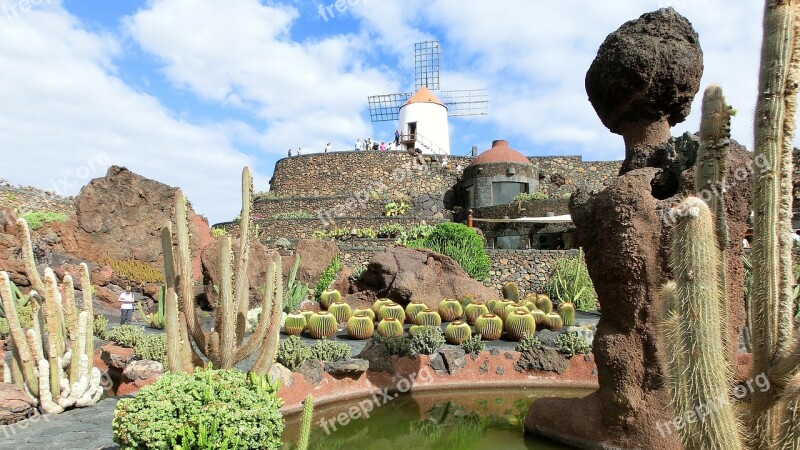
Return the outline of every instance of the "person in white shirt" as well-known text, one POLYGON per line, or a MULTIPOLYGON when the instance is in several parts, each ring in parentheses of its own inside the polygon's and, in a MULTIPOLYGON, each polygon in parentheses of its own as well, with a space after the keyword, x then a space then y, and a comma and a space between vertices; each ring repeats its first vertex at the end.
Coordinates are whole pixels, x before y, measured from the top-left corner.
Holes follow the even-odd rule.
POLYGON ((134 301, 135 301, 133 293, 131 292, 131 288, 130 284, 126 284, 124 292, 120 294, 119 298, 121 315, 120 318, 120 325, 130 324, 132 320, 133 308, 134 301))
POLYGON ((356 151, 360 151, 362 146, 360 138, 357 138, 355 144, 355 146, 354 150, 356 151))
POLYGON ((332 146, 330 142, 328 142, 325 147, 324 150, 325 153, 332 151, 332 146))

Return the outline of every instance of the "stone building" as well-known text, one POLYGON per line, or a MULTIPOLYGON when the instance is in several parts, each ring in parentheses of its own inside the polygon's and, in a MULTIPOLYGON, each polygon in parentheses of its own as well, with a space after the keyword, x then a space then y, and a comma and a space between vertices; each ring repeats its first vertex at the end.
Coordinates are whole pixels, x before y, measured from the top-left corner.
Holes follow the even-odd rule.
POLYGON ((539 187, 538 170, 522 153, 510 148, 506 140, 495 140, 491 148, 478 155, 465 170, 461 184, 465 194, 465 205, 467 209, 509 204, 519 193, 530 193, 537 192, 539 187))

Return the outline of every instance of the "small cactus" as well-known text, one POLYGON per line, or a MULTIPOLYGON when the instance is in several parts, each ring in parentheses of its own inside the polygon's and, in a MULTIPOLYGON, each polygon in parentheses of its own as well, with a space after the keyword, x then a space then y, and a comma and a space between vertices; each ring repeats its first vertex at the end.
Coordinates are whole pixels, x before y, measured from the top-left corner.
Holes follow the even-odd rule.
POLYGON ((477 301, 477 297, 473 294, 465 294, 467 295, 463 295, 459 300, 460 305, 461 304, 464 309, 470 304, 478 302, 477 301))
POLYGON ((323 309, 327 310, 331 305, 337 301, 341 300, 341 294, 337 289, 326 288, 320 295, 320 304, 323 309))
POLYGON ((557 312, 562 318, 565 326, 574 326, 576 322, 575 321, 575 308, 573 304, 569 302, 562 302, 557 308, 557 312))
POLYGON ((486 305, 477 303, 473 303, 468 305, 465 309, 465 314, 466 320, 470 325, 474 325, 477 318, 484 314, 487 314, 489 311, 486 305))
POLYGON ((298 336, 305 330, 307 323, 306 317, 300 312, 295 312, 287 316, 285 321, 284 330, 287 335, 293 335, 298 336))
POLYGON ((320 339, 329 337, 335 334, 337 330, 337 321, 335 316, 329 312, 324 311, 317 313, 312 315, 308 323, 308 330, 311 337, 315 339, 320 339))
POLYGON ((541 310, 548 314, 552 312, 553 308, 552 302, 549 296, 542 294, 538 294, 536 302, 536 307, 541 310))
POLYGON ((504 315, 506 319, 510 316, 509 315, 516 311, 521 311, 524 313, 528 313, 530 312, 523 304, 519 303, 512 303, 512 304, 505 307, 504 311, 504 315))
POLYGON ((362 340, 370 338, 374 334, 375 328, 372 318, 363 313, 358 313, 351 317, 347 322, 346 328, 349 337, 362 340))
POLYGON ((490 313, 493 311, 494 307, 499 300, 497 299, 492 299, 487 302, 486 303, 487 308, 490 313))
POLYGON ((441 326, 442 320, 440 314, 436 311, 432 310, 428 308, 424 310, 417 314, 416 319, 417 325, 424 326, 441 326))
POLYGON ((513 302, 509 300, 504 300, 498 301, 494 304, 493 310, 492 308, 491 313, 496 315, 500 317, 501 319, 505 320, 506 315, 505 313, 506 307, 513 304, 513 302))
POLYGON ((553 331, 557 331, 564 327, 564 323, 562 317, 556 313, 550 313, 545 315, 544 324, 545 327, 553 331))
POLYGON ((505 325, 507 336, 510 340, 519 341, 527 334, 533 335, 536 330, 536 323, 534 317, 528 312, 524 312, 521 310, 515 310, 509 314, 506 320, 505 325))
POLYGON ((531 311, 531 315, 534 317, 537 327, 543 326, 545 322, 546 315, 547 314, 542 311, 538 309, 535 309, 531 311))
POLYGON ((311 316, 315 314, 315 311, 308 309, 303 308, 298 312, 302 315, 303 315, 306 321, 306 329, 310 320, 311 316))
POLYGON ((335 302, 329 306, 328 311, 333 314, 339 324, 344 324, 349 320, 352 315, 352 309, 349 304, 340 299, 335 302))
POLYGON ((499 316, 488 313, 480 316, 475 323, 475 333, 481 335, 483 340, 497 340, 502 336, 503 328, 503 321, 499 316))
POLYGON ((439 313, 443 321, 450 322, 455 320, 460 319, 463 313, 463 309, 461 305, 457 300, 453 299, 445 299, 440 302, 439 309, 439 313))
POLYGON ((374 311, 370 308, 361 307, 354 310, 353 313, 354 317, 356 315, 362 314, 368 317, 373 321, 375 320, 376 315, 374 311))
POLYGON ((385 337, 399 337, 403 336, 404 331, 402 322, 396 318, 392 317, 387 317, 379 322, 377 327, 377 331, 380 336, 385 337))
POLYGON ((374 302, 372 309, 375 314, 375 317, 379 317, 380 308, 386 304, 391 303, 392 303, 392 301, 386 298, 380 298, 374 302))
POLYGON ((520 294, 518 286, 513 282, 508 282, 503 286, 502 290, 503 296, 505 300, 509 300, 513 302, 518 302, 520 299, 520 294))
POLYGON ((394 318, 400 321, 401 325, 405 320, 405 312, 404 308, 400 305, 392 302, 386 304, 381 307, 378 315, 378 319, 381 320, 388 318, 394 318))
POLYGON ((445 337, 448 343, 458 345, 471 337, 471 329, 469 324, 460 320, 456 320, 449 323, 445 329, 445 337))
POLYGON ((417 314, 428 307, 423 303, 418 301, 412 301, 406 306, 405 310, 406 322, 414 324, 416 323, 416 318, 417 314))

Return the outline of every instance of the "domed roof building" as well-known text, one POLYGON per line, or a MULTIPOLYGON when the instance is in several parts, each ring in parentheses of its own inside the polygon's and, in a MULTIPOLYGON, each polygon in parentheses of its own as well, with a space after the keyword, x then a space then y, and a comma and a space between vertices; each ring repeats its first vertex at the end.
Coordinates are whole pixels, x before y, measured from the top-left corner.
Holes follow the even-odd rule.
POLYGON ((508 142, 504 140, 494 140, 491 148, 478 155, 469 166, 465 168, 461 185, 466 195, 466 208, 477 208, 498 205, 506 205, 517 195, 521 193, 532 193, 538 191, 539 187, 538 170, 523 154, 509 147, 508 142))

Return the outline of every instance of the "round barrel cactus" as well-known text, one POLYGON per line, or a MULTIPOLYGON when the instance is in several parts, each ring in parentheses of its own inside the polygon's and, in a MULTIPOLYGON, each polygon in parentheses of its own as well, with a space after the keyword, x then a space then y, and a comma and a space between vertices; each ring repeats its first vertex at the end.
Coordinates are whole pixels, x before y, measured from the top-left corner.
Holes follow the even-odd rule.
POLYGON ((381 307, 378 315, 378 319, 381 320, 388 318, 397 318, 402 324, 405 320, 405 312, 404 308, 400 305, 392 302, 386 304, 381 307))
POLYGON ((457 300, 453 299, 446 299, 440 302, 439 309, 439 313, 443 321, 448 322, 460 319, 463 313, 463 309, 461 305, 457 300))
POLYGON ((495 303, 491 313, 496 315, 500 317, 501 319, 505 320, 506 314, 506 307, 513 304, 513 302, 506 300, 500 300, 495 303))
POLYGON ((331 306, 327 310, 335 316, 338 323, 343 324, 349 320, 352 315, 352 309, 349 304, 345 303, 343 300, 339 300, 330 305, 331 306))
POLYGON ((392 301, 386 298, 380 298, 375 301, 372 307, 373 311, 374 312, 376 317, 379 317, 380 308, 385 305, 389 303, 393 303, 392 301))
POLYGON ((503 320, 495 314, 488 313, 482 315, 476 319, 475 326, 475 333, 481 335, 483 340, 497 340, 502 336, 503 328, 503 320))
POLYGON ((306 329, 312 315, 315 314, 315 311, 308 309, 302 309, 298 312, 303 315, 306 321, 306 329))
POLYGON ((576 322, 575 319, 575 309, 574 305, 570 302, 562 302, 557 308, 557 312, 562 318, 565 326, 574 326, 576 322))
POLYGON ((468 323, 458 320, 456 320, 449 323, 445 329, 445 337, 448 343, 458 345, 471 337, 471 329, 468 323))
POLYGON ((349 337, 362 340, 367 339, 373 336, 375 329, 372 318, 363 313, 359 313, 352 316, 347 322, 346 328, 349 337))
POLYGON ((374 321, 376 316, 375 312, 370 308, 363 307, 359 307, 361 308, 358 308, 353 311, 353 315, 363 314, 364 315, 368 317, 372 320, 374 321))
POLYGON ((518 286, 513 282, 508 282, 503 286, 502 291, 504 299, 513 301, 514 302, 518 302, 520 299, 520 292, 518 286))
POLYGON ((428 308, 417 314, 416 319, 417 325, 424 326, 440 326, 442 322, 442 319, 439 313, 428 308))
POLYGON ((536 307, 541 310, 547 314, 551 313, 553 308, 552 302, 548 295, 541 294, 537 296, 536 307))
POLYGON ((525 334, 534 334, 536 330, 536 323, 534 318, 528 311, 517 310, 510 313, 506 319, 505 324, 505 328, 507 336, 510 340, 518 341, 522 339, 525 334))
POLYGON ((325 311, 316 313, 311 316, 308 325, 308 331, 311 337, 317 339, 330 337, 336 333, 338 324, 335 316, 329 312, 325 311))
POLYGON ((406 322, 414 324, 416 323, 416 317, 418 313, 428 308, 424 303, 417 301, 412 301, 405 307, 406 322))
POLYGON ((467 305, 465 309, 465 316, 466 320, 470 325, 474 325, 478 317, 489 312, 487 305, 476 303, 472 303, 467 305))
POLYGON ((341 294, 338 290, 329 288, 323 291, 320 295, 320 304, 322 308, 327 310, 332 304, 341 299, 341 294))
POLYGON ((380 336, 387 337, 399 337, 403 336, 404 331, 402 322, 396 318, 392 317, 388 317, 383 319, 379 322, 377 327, 377 331, 380 336))
POLYGON ((511 314, 516 311, 522 311, 526 313, 530 312, 525 306, 520 303, 512 303, 511 305, 507 305, 505 309, 504 310, 505 318, 506 318, 511 314))
POLYGON ((556 313, 546 314, 544 321, 544 326, 550 330, 557 331, 561 329, 564 325, 562 317, 556 313))
POLYGON ((487 308, 489 311, 490 314, 493 311, 495 304, 500 300, 496 299, 492 299, 487 302, 486 303, 487 308))
POLYGON ((285 321, 284 330, 287 335, 292 335, 297 336, 301 334, 305 329, 307 324, 306 318, 303 314, 296 310, 294 313, 288 314, 285 321))
POLYGON ((534 317, 537 327, 542 326, 544 325, 546 316, 546 313, 538 309, 535 309, 531 311, 531 315, 534 317))

